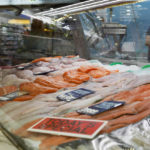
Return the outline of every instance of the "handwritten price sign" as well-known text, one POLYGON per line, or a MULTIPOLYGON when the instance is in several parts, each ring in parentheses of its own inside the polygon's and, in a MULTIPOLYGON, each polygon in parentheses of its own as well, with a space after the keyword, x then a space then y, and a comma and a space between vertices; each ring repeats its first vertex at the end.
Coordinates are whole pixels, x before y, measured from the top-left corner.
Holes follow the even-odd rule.
POLYGON ((92 138, 103 128, 106 123, 106 121, 93 120, 81 119, 64 118, 56 117, 48 117, 43 119, 34 125, 30 128, 29 127, 28 131, 35 132, 45 133, 59 135, 71 136, 75 137, 88 138, 92 138))

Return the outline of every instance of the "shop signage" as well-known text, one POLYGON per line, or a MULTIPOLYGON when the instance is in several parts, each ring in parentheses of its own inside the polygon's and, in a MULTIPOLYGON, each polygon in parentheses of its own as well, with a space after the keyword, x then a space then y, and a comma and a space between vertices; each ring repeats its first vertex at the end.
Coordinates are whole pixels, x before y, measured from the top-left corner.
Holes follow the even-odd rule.
POLYGON ((79 119, 70 118, 52 117, 46 117, 34 125, 30 128, 27 130, 31 132, 36 132, 49 134, 60 135, 69 136, 73 137, 88 138, 90 139, 97 135, 104 126, 106 125, 107 121, 97 120, 79 119))

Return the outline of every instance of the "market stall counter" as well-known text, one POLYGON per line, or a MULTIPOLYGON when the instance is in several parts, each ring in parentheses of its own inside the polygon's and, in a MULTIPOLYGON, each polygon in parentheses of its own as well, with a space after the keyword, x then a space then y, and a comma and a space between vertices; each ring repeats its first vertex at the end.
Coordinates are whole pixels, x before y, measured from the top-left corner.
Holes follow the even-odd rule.
POLYGON ((97 60, 88 60, 81 58, 78 56, 68 56, 64 57, 60 56, 54 57, 45 57, 33 60, 34 61, 24 64, 17 65, 6 69, 5 67, 1 68, 0 106, 1 126, 2 130, 6 133, 9 138, 14 139, 11 141, 20 148, 24 150, 32 149, 47 150, 60 150, 67 149, 78 150, 83 149, 89 150, 118 149, 141 149, 146 150, 149 146, 148 140, 149 138, 149 120, 150 110, 149 92, 150 88, 150 75, 148 66, 142 68, 133 65, 127 66, 121 63, 103 64, 97 60), (136 135, 143 137, 139 139, 136 135), (126 137, 130 136, 130 140, 126 137), (141 133, 141 128, 143 132, 141 133), (130 131, 132 131, 132 136, 130 131))

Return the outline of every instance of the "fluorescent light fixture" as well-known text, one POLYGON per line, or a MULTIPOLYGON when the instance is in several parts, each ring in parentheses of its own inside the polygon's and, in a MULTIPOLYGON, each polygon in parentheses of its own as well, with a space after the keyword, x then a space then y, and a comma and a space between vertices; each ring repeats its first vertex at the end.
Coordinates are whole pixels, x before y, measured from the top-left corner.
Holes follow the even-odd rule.
POLYGON ((37 16, 38 14, 43 15, 51 12, 58 11, 65 9, 67 9, 71 7, 72 8, 78 6, 84 5, 88 3, 94 2, 96 0, 89 0, 87 1, 78 3, 70 5, 64 7, 56 8, 58 9, 53 9, 54 11, 51 10, 38 13, 37 12, 37 16))
POLYGON ((75 4, 59 8, 47 11, 46 11, 40 13, 36 13, 35 15, 40 16, 45 16, 49 17, 59 15, 68 14, 75 13, 88 10, 98 8, 102 8, 107 6, 120 4, 123 3, 133 2, 137 2, 137 0, 89 0, 85 2, 82 2, 75 4))
POLYGON ((38 15, 41 14, 39 15, 52 16, 56 14, 57 15, 61 15, 63 13, 68 13, 66 14, 71 13, 73 13, 86 10, 93 8, 95 8, 95 6, 98 6, 100 4, 104 4, 104 2, 107 3, 105 2, 110 2, 110 0, 98 0, 94 1, 96 0, 92 1, 94 0, 90 0, 84 3, 84 2, 79 3, 75 5, 76 4, 68 6, 56 9, 53 11, 48 11, 45 13, 43 12, 42 14, 38 13, 38 15))

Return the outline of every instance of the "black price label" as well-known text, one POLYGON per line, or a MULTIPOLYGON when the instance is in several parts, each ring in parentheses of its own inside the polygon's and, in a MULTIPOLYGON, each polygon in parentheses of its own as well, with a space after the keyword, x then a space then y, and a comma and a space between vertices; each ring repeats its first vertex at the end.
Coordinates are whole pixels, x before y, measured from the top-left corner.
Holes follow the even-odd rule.
POLYGON ((57 97, 58 100, 67 101, 68 102, 78 99, 87 95, 95 93, 95 91, 90 90, 82 88, 79 89, 65 93, 58 96, 57 97))
POLYGON ((125 104, 125 102, 119 101, 107 101, 97 104, 94 105, 89 107, 77 110, 77 112, 81 114, 94 115, 98 114, 111 109, 121 106, 125 104))

